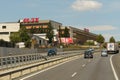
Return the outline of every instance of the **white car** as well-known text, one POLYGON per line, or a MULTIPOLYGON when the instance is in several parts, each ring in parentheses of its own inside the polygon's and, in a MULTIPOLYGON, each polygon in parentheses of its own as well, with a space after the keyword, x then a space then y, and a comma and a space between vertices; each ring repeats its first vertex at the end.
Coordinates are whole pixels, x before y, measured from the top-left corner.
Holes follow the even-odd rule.
POLYGON ((108 55, 107 50, 105 49, 101 51, 101 55, 102 57, 105 56, 107 57, 108 55))
POLYGON ((93 53, 94 53, 94 49, 93 48, 89 48, 89 50, 93 53))

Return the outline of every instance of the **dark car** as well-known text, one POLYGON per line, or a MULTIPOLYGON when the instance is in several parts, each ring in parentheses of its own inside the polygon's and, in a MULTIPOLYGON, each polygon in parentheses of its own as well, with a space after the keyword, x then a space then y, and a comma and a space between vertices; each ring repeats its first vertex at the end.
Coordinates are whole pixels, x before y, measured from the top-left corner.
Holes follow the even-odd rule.
POLYGON ((93 58, 93 52, 90 50, 86 50, 84 53, 84 58, 93 58))
POLYGON ((51 56, 58 54, 57 53, 56 49, 49 49, 48 52, 48 54, 46 55, 51 56))

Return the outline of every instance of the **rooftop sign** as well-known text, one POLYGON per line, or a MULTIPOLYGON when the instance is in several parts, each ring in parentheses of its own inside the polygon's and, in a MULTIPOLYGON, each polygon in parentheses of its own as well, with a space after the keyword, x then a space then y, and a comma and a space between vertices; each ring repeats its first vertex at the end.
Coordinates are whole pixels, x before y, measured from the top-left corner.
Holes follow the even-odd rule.
POLYGON ((24 18, 23 21, 23 23, 30 23, 39 22, 39 18, 24 18))

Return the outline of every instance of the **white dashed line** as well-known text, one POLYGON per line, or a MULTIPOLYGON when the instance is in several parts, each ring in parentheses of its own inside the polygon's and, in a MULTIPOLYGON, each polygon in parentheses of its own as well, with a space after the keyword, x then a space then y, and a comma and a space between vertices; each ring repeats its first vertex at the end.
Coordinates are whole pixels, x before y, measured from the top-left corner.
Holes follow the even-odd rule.
POLYGON ((76 72, 74 73, 73 73, 71 77, 73 77, 78 73, 76 72))
POLYGON ((117 74, 113 65, 112 59, 113 55, 110 57, 110 62, 113 72, 114 76, 116 80, 119 80, 117 74))

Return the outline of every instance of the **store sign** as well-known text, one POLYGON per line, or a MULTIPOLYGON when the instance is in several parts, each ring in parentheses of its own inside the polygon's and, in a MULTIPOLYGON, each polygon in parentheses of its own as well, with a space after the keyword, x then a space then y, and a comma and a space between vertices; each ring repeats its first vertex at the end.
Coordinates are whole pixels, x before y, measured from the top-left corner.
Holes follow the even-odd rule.
POLYGON ((30 23, 39 22, 39 18, 24 18, 23 21, 25 23, 30 23))
POLYGON ((61 42, 64 43, 69 43, 67 44, 73 43, 73 39, 71 38, 61 38, 61 42))

